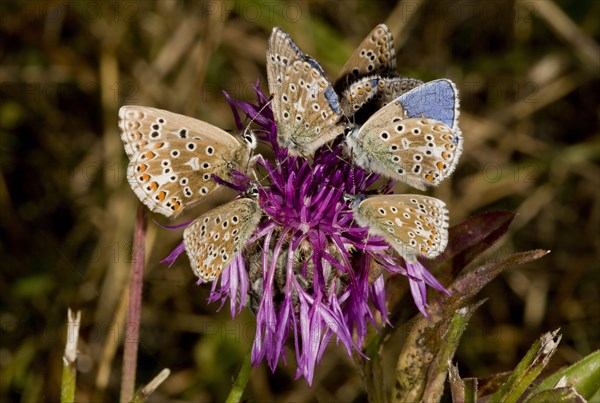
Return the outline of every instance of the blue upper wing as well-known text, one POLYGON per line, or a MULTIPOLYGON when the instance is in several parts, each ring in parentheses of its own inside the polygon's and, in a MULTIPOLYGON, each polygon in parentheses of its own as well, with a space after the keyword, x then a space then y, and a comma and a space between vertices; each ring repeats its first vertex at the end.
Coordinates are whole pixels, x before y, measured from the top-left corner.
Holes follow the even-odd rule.
POLYGON ((441 79, 429 82, 417 87, 410 91, 398 97, 395 102, 400 103, 407 114, 407 118, 413 118, 424 117, 442 122, 455 130, 457 129, 459 111, 458 110, 459 105, 458 92, 453 82, 447 79, 441 79))

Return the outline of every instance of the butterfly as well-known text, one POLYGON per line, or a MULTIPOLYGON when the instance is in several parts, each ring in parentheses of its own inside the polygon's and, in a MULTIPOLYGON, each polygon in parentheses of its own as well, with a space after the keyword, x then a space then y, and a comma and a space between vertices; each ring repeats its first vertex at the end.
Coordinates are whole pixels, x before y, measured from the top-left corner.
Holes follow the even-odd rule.
POLYGON ((369 33, 356 49, 342 68, 335 82, 334 87, 340 96, 340 107, 346 116, 352 116, 370 102, 374 100, 374 108, 378 109, 404 93, 422 84, 420 80, 398 76, 396 69, 396 57, 393 40, 393 36, 386 24, 379 24, 369 33))
POLYGON ((394 100, 401 95, 419 86, 423 85, 423 81, 417 79, 398 76, 391 76, 387 77, 380 77, 378 89, 375 99, 376 99, 377 109, 381 108, 394 100))
POLYGON ((359 79, 353 83, 341 93, 340 100, 340 105, 342 110, 346 116, 350 116, 354 115, 368 104, 382 97, 381 91, 385 91, 385 82, 381 77, 373 76, 370 76, 359 79))
POLYGON ((379 24, 367 35, 352 54, 340 71, 334 85, 335 89, 340 93, 351 84, 366 76, 385 76, 396 73, 396 58, 393 41, 393 36, 386 24, 379 24))
POLYGON ((257 229, 262 216, 263 212, 256 197, 243 197, 227 203, 209 211, 192 222, 184 231, 184 245, 195 275, 205 282, 214 281, 219 275, 231 262, 236 255, 240 252, 257 229))
POLYGON ((443 201, 428 196, 407 194, 395 195, 391 194, 366 197, 362 195, 355 196, 352 204, 353 216, 359 225, 368 228, 370 234, 382 236, 403 258, 413 263, 418 255, 428 258, 434 258, 443 252, 447 245, 448 239, 448 212, 443 201))
POLYGON ((127 171, 127 177, 131 187, 140 200, 152 211, 170 217, 180 213, 216 190, 220 185, 211 178, 213 174, 226 181, 231 181, 231 172, 235 170, 245 172, 249 163, 251 152, 256 146, 256 140, 252 132, 244 133, 243 144, 228 133, 208 123, 178 114, 154 108, 139 106, 123 106, 119 111, 121 135, 126 152, 130 160, 127 171))
POLYGON ((310 156, 320 147, 344 132, 345 126, 342 121, 343 115, 339 105, 338 97, 319 63, 308 55, 304 54, 286 33, 279 28, 274 28, 268 42, 267 57, 267 73, 269 89, 272 96, 272 107, 275 120, 277 124, 277 139, 280 146, 286 147, 291 155, 310 156))
POLYGON ((363 125, 352 128, 346 138, 346 143, 357 164, 363 168, 404 182, 423 191, 428 186, 436 186, 453 172, 462 151, 462 135, 458 127, 458 93, 454 84, 449 79, 441 79, 424 84, 402 95, 373 114, 363 125))

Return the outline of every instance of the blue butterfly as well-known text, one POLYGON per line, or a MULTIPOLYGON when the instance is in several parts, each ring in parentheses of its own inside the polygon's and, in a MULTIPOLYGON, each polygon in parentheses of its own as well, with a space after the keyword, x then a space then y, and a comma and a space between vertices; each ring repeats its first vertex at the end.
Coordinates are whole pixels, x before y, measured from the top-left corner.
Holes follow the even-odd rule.
POLYGON ((406 183, 418 189, 425 190, 427 186, 435 186, 452 173, 462 152, 463 137, 458 127, 459 105, 458 92, 453 82, 447 79, 440 79, 419 86, 403 94, 373 114, 363 125, 352 128, 346 138, 346 142, 357 164, 363 168, 406 183))
POLYGON ((344 132, 343 114, 340 108, 338 97, 319 63, 308 55, 304 54, 286 33, 279 28, 274 28, 268 42, 267 57, 267 71, 269 90, 272 96, 272 104, 274 116, 277 126, 277 138, 279 145, 287 148, 290 154, 307 156, 311 155, 320 147, 344 132))

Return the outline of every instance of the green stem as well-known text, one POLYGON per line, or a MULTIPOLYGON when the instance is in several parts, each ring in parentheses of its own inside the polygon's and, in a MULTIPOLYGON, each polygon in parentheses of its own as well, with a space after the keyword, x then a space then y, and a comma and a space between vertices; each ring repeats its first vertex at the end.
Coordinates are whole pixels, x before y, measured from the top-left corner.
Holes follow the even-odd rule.
POLYGON ((236 380, 226 400, 227 403, 233 403, 241 401, 241 399, 249 379, 251 370, 251 348, 246 355, 242 364, 240 371, 236 380))
POLYGON ((377 334, 370 340, 365 349, 365 353, 370 360, 367 360, 360 356, 355 359, 359 366, 362 374, 363 383, 367 392, 369 402, 374 403, 381 403, 385 402, 385 398, 383 384, 383 371, 381 365, 381 343, 380 334, 377 334))
POLYGON ((81 315, 79 310, 74 318, 71 310, 69 308, 68 313, 68 318, 66 344, 65 351, 63 358, 63 367, 61 383, 61 403, 69 403, 75 401, 76 385, 77 372, 76 368, 77 348, 81 315))
POLYGON ((62 373, 61 396, 61 403, 67 403, 75 401, 76 382, 76 372, 75 365, 69 364, 64 364, 62 373))
POLYGON ((455 311, 450 321, 448 328, 445 333, 436 353, 428 369, 428 377, 426 387, 422 397, 422 401, 440 401, 443 393, 446 379, 448 372, 448 366, 451 362, 458 347, 461 338, 473 313, 485 301, 483 300, 473 305, 461 308, 455 311))

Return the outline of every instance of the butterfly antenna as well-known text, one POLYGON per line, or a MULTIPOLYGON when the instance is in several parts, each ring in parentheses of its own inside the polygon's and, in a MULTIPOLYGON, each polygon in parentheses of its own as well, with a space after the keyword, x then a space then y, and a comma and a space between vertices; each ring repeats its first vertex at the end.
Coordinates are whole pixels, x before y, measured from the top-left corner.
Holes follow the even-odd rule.
MULTIPOLYGON (((265 188, 262 184, 262 183, 270 174, 267 172, 263 177, 259 178, 255 170, 251 171, 254 177, 254 179, 253 183, 258 187, 264 191, 266 192, 265 188)), ((288 155, 281 163, 285 162, 290 156, 288 155)), ((262 155, 259 154, 255 157, 259 157, 262 158, 262 155)))
MULTIPOLYGON (((343 157, 334 152, 334 151, 331 145, 335 140, 332 141, 327 143, 323 146, 326 147, 332 154, 333 152, 335 156, 339 161, 347 163, 349 162, 343 157)), ((342 149, 344 148, 342 145, 342 149)), ((346 134, 341 134, 344 135, 346 134)))
POLYGON ((243 136, 245 138, 249 135, 254 135, 249 133, 253 132, 250 130, 250 126, 254 123, 258 116, 262 114, 262 113, 272 102, 272 96, 257 112, 251 119, 244 131, 243 136))
POLYGON ((258 111, 251 119, 244 130, 242 137, 248 145, 250 149, 250 153, 246 167, 247 172, 250 166, 256 164, 255 157, 260 156, 260 154, 254 155, 254 151, 257 146, 257 136, 255 135, 255 131, 250 129, 251 125, 254 123, 257 118, 272 102, 272 98, 270 98, 258 111))
MULTIPOLYGON (((325 147, 331 152, 333 152, 333 149, 331 145, 331 142, 327 142, 329 143, 324 144, 324 148, 325 147)), ((336 157, 340 158, 340 157, 336 155, 336 157)))
POLYGON ((265 191, 265 187, 262 185, 262 181, 269 175, 264 176, 262 179, 259 179, 257 174, 256 171, 253 170, 252 172, 255 179, 253 179, 255 180, 251 183, 256 186, 262 190, 265 191))

